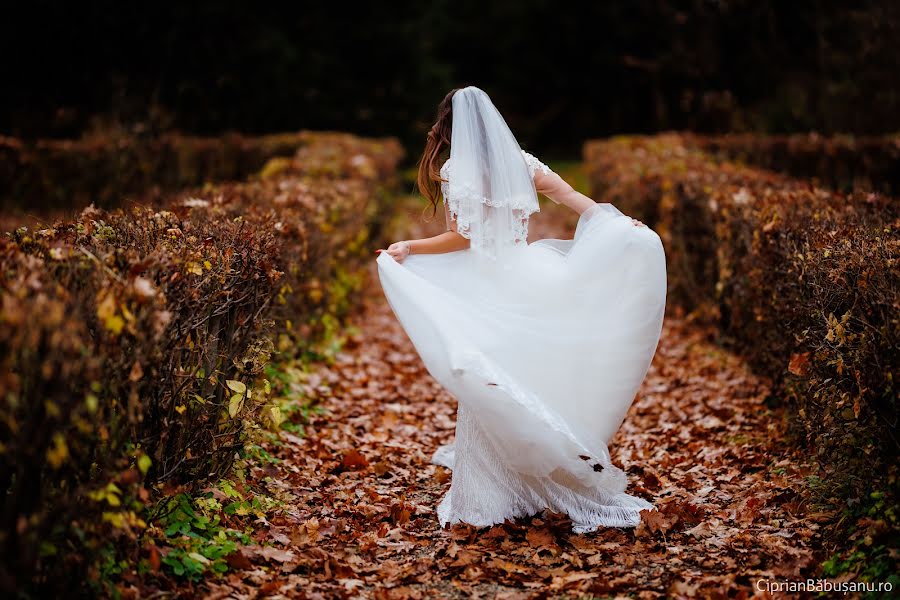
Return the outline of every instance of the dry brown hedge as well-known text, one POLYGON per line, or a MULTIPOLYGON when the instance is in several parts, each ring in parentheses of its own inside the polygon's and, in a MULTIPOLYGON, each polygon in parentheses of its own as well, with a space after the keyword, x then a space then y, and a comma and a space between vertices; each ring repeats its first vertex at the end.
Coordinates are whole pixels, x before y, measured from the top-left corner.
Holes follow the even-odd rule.
POLYGON ((141 528, 140 506, 154 497, 160 484, 193 486, 224 474, 266 409, 265 392, 252 387, 277 343, 283 353, 301 352, 326 334, 350 305, 359 281, 359 267, 368 256, 402 151, 396 142, 364 140, 340 134, 320 134, 292 158, 269 163, 259 180, 207 187, 172 196, 162 209, 138 208, 109 212, 89 207, 76 219, 38 231, 18 230, 0 240, 0 462, 0 482, 3 486, 0 589, 17 590, 30 580, 36 590, 61 592, 84 576, 97 552, 109 544, 133 539, 141 528))
POLYGON ((309 341, 317 339, 335 325, 332 317, 347 311, 352 300, 348 295, 359 282, 357 272, 361 260, 371 258, 372 239, 389 213, 386 204, 397 184, 396 167, 403 151, 396 140, 367 140, 344 134, 320 134, 315 144, 301 147, 293 158, 276 158, 267 163, 260 177, 248 182, 219 184, 180 193, 171 202, 175 207, 222 211, 226 215, 238 216, 274 233, 280 244, 281 267, 284 272, 271 315, 277 322, 277 342, 280 351, 302 352, 309 341))
POLYGON ((322 135, 316 132, 299 132, 250 137, 234 133, 216 137, 197 137, 169 134, 153 137, 129 136, 97 136, 76 140, 41 140, 29 141, 0 136, 0 209, 26 208, 32 211, 86 206, 92 203, 105 208, 117 206, 126 195, 158 190, 169 191, 210 181, 241 180, 259 171, 270 158, 282 156, 290 157, 302 146, 316 141, 322 135))
POLYGON ((829 136, 811 133, 807 134, 776 135, 736 134, 712 136, 689 135, 684 138, 688 144, 704 150, 718 160, 737 161, 806 179, 815 178, 821 185, 841 191, 876 191, 900 196, 900 135, 866 136, 837 135, 829 136))
POLYGON ((853 499, 896 478, 898 445, 896 380, 900 355, 900 204, 896 199, 871 193, 839 194, 803 181, 731 163, 714 161, 679 135, 628 137, 586 143, 585 157, 595 198, 613 203, 658 230, 666 249, 671 300, 717 322, 727 342, 777 383, 780 395, 791 403, 811 447, 819 456, 824 481, 853 499))

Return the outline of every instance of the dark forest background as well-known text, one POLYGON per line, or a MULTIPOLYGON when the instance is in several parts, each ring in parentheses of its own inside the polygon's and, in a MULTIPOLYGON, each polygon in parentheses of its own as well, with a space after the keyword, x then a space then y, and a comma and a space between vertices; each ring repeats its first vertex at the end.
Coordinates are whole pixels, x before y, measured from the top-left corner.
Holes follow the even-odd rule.
POLYGON ((826 0, 616 0, 595 2, 448 0, 423 1, 251 3, 219 0, 169 3, 31 1, 6 8, 0 26, 3 92, 0 96, 0 133, 24 138, 77 137, 96 130, 121 129, 151 135, 164 129, 210 135, 229 130, 257 133, 302 129, 334 129, 370 135, 398 135, 406 144, 419 144, 440 98, 453 86, 475 84, 489 92, 524 145, 559 154, 577 154, 582 140, 611 134, 651 132, 660 130, 876 133, 900 129, 900 3, 889 0, 832 1, 826 0))

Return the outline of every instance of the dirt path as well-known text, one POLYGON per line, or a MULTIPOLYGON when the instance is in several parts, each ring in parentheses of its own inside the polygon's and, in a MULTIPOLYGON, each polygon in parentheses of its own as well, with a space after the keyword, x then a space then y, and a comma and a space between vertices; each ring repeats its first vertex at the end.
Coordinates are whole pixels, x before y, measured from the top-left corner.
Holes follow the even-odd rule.
MULTIPOLYGON (((205 583, 202 593, 217 597, 339 597, 406 598, 461 597, 514 598, 631 595, 641 597, 754 595, 758 579, 802 579, 815 567, 816 525, 804 519, 800 494, 806 473, 804 459, 782 444, 782 415, 767 407, 768 385, 748 372, 740 360, 708 342, 709 333, 676 317, 667 317, 660 345, 648 376, 624 424, 610 446, 614 461, 629 472, 629 492, 647 498, 660 508, 635 530, 608 529, 587 535, 572 535, 565 516, 545 515, 484 530, 464 527, 440 530, 434 508, 449 485, 450 471, 428 463, 433 450, 453 437, 455 401, 431 379, 385 302, 373 271, 357 330, 332 366, 321 366, 305 383, 308 393, 317 395, 324 413, 313 418, 303 438, 282 432, 282 444, 269 450, 283 462, 256 469, 272 494, 285 502, 288 510, 259 525, 258 540, 272 548, 249 547, 222 581, 205 583)), ((551 234, 572 223, 561 218, 547 221, 538 235, 551 234)))

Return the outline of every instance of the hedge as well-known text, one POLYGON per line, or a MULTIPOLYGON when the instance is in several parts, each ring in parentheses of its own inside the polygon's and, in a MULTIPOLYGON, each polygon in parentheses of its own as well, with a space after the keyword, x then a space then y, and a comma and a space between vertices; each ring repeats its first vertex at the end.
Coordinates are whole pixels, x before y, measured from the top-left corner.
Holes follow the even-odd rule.
POLYGON ((298 148, 317 140, 321 134, 314 132, 299 132, 250 137, 234 133, 216 137, 195 137, 172 134, 157 136, 97 136, 76 140, 42 140, 28 141, 0 136, 0 209, 24 208, 43 210, 86 206, 91 203, 108 208, 117 206, 126 195, 157 191, 170 191, 211 181, 241 180, 259 171, 270 158, 281 156, 291 157, 298 148))
POLYGON ((328 324, 348 309, 370 235, 375 232, 401 151, 396 142, 366 140, 326 133, 311 140, 294 158, 268 165, 259 181, 212 186, 173 196, 165 207, 107 211, 88 207, 78 218, 40 231, 17 230, 0 240, 0 460, 0 480, 3 484, 0 589, 71 594, 95 574, 98 560, 109 548, 137 552, 134 540, 145 525, 140 508, 171 486, 194 487, 226 473, 250 431, 272 415, 265 388, 257 380, 278 341, 283 352, 301 351, 328 331, 328 324))
POLYGON ((718 160, 737 161, 788 174, 800 178, 814 178, 822 185, 840 191, 879 191, 887 194, 900 195, 900 135, 866 136, 854 136, 848 135, 826 136, 811 134, 775 135, 735 134, 714 136, 685 136, 688 144, 704 150, 718 160))
POLYGON ((372 235, 389 213, 385 206, 397 184, 396 166, 403 151, 396 140, 364 140, 345 134, 320 134, 316 144, 300 148, 292 159, 277 158, 270 161, 255 180, 238 184, 226 183, 183 192, 174 201, 174 205, 208 207, 251 220, 263 228, 271 228, 282 242, 281 265, 284 272, 271 315, 277 322, 278 349, 283 352, 308 350, 310 341, 320 338, 334 323, 331 317, 346 311, 352 303, 346 293, 357 284, 360 259, 367 258, 372 235))
POLYGON ((585 157, 595 198, 610 202, 655 228, 666 246, 671 299, 718 324, 726 342, 776 383, 778 393, 790 403, 811 447, 820 459, 823 481, 846 498, 858 498, 886 483, 896 485, 898 444, 897 409, 898 344, 900 340, 900 206, 896 199, 872 193, 842 194, 780 175, 727 162, 716 162, 678 135, 627 137, 586 143, 585 157))

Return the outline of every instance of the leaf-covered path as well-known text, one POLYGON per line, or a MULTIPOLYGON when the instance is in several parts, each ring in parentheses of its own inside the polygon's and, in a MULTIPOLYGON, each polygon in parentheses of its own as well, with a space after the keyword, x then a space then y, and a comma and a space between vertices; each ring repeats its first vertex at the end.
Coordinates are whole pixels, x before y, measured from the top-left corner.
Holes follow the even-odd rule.
MULTIPOLYGON (((649 598, 669 596, 754 596, 759 579, 801 579, 814 571, 817 528, 801 496, 807 469, 805 459, 783 443, 782 413, 767 406, 768 385, 748 372, 742 361, 709 342, 712 333, 675 316, 667 317, 656 357, 630 413, 610 447, 614 461, 628 471, 630 493, 644 496, 660 508, 634 530, 608 529, 586 535, 572 535, 565 516, 549 514, 480 531, 464 526, 441 530, 434 509, 450 482, 450 471, 428 463, 433 450, 453 437, 455 401, 431 379, 384 301, 374 271, 356 329, 332 365, 321 366, 303 383, 307 393, 318 398, 323 413, 313 417, 303 438, 282 431, 282 444, 270 449, 282 462, 254 468, 252 475, 288 508, 259 525, 257 546, 247 546, 229 560, 234 569, 221 580, 205 582, 200 593, 211 597, 392 598, 526 598, 630 595, 649 598)), ((560 232, 563 218, 546 222, 540 236, 560 232)))

